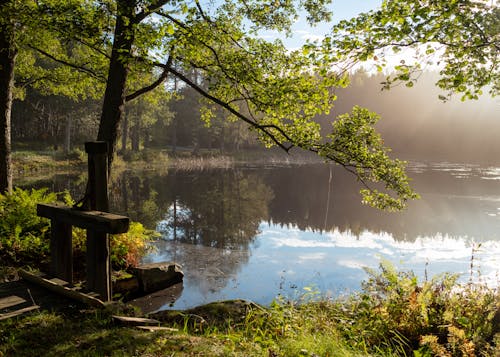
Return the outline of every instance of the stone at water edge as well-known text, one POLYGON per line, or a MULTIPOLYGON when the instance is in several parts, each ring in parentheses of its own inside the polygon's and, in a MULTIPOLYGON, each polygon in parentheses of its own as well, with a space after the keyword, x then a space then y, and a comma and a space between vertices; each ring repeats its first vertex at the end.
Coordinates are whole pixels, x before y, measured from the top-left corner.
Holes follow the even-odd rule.
POLYGON ((133 268, 134 275, 138 278, 141 291, 145 293, 151 293, 171 286, 182 281, 184 275, 179 265, 171 262, 163 262, 161 263, 155 263, 142 265, 135 268, 133 268))

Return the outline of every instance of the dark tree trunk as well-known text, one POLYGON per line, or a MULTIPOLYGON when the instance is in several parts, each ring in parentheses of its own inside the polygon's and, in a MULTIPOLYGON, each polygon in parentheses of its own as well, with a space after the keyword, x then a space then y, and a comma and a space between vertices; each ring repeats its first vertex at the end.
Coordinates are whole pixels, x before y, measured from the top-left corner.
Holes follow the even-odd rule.
POLYGON ((131 148, 133 152, 139 152, 140 150, 140 129, 139 122, 131 128, 131 148))
POLYGON ((174 116, 172 126, 172 139, 171 143, 172 147, 172 153, 175 154, 177 150, 177 118, 178 117, 174 116))
POLYGON ((12 101, 12 95, 14 84, 14 70, 17 53, 14 43, 14 32, 13 28, 7 25, 0 25, 0 132, 0 193, 12 192, 12 178, 11 155, 11 123, 12 101))
POLYGON ((70 153, 71 149, 71 133, 72 123, 72 119, 70 115, 68 115, 66 119, 65 136, 65 153, 68 154, 70 153))
POLYGON ((134 1, 120 0, 117 3, 118 9, 114 35, 114 39, 104 99, 97 140, 108 142, 108 170, 110 169, 117 141, 119 124, 124 115, 126 82, 128 73, 128 62, 131 57, 131 50, 134 39, 133 21, 134 9, 134 1))
POLYGON ((122 138, 121 148, 122 154, 126 152, 127 148, 127 142, 129 130, 128 129, 128 117, 129 116, 125 115, 123 117, 122 130, 122 134, 121 132, 122 138))

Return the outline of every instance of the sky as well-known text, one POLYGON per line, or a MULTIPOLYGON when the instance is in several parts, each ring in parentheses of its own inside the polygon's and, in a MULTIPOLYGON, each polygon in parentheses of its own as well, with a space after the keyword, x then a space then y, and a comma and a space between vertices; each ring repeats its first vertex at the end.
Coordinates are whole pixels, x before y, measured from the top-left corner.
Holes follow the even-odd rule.
POLYGON ((265 39, 272 40, 276 38, 281 38, 287 47, 291 49, 298 48, 308 40, 313 40, 320 39, 330 31, 332 24, 344 19, 348 19, 353 17, 362 12, 364 12, 378 8, 381 4, 383 0, 333 0, 333 3, 329 6, 333 13, 333 19, 332 23, 326 24, 322 23, 312 28, 308 25, 304 17, 298 20, 294 25, 292 30, 293 34, 293 38, 285 38, 276 32, 268 31, 261 34, 265 39))

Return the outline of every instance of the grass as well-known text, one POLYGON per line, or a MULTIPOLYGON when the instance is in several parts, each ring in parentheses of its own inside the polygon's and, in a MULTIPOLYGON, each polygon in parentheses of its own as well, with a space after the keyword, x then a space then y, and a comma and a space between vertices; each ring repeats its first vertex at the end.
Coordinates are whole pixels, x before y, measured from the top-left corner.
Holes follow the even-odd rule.
POLYGON ((13 172, 16 176, 33 175, 39 172, 58 170, 72 170, 83 167, 86 163, 86 158, 84 153, 79 150, 75 150, 67 155, 61 152, 51 151, 40 151, 22 150, 12 151, 13 172))
MULTIPOLYGON (((174 168, 184 170, 199 170, 211 168, 229 168, 235 165, 253 164, 266 165, 286 165, 307 163, 317 159, 309 156, 297 153, 290 155, 274 150, 250 150, 225 154, 220 153, 220 151, 204 149, 195 155, 190 151, 179 151, 175 154, 169 153, 165 150, 145 148, 138 152, 127 151, 116 156, 113 162, 113 171, 118 172, 132 167, 136 170, 144 170, 174 168)), ((15 176, 22 176, 44 174, 48 171, 72 171, 76 169, 80 171, 86 167, 87 157, 84 151, 78 148, 73 149, 68 155, 61 151, 47 150, 31 150, 24 148, 19 148, 12 153, 13 168, 15 176)))

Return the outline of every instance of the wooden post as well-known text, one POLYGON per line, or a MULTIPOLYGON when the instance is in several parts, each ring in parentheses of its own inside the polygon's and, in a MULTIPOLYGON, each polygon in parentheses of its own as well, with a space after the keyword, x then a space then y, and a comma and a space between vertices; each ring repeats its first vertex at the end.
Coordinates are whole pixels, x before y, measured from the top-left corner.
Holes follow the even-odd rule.
POLYGON ((51 233, 50 248, 51 256, 50 271, 52 275, 68 282, 69 284, 73 285, 73 259, 72 236, 72 225, 60 221, 56 219, 51 219, 51 233))
POLYGON ((88 155, 88 169, 90 208, 92 210, 107 212, 109 211, 108 190, 108 179, 107 175, 108 171, 107 162, 107 157, 108 147, 107 142, 99 141, 101 142, 85 142, 85 150, 88 155))
MULTIPOLYGON (((112 297, 111 284, 110 247, 108 234, 91 230, 87 230, 87 256, 86 260, 87 268, 87 289, 97 292, 104 301, 110 301, 112 297)), ((107 184, 107 155, 108 149, 107 142, 86 142, 85 149, 88 155, 88 169, 90 209, 107 212, 109 211, 109 206, 107 184)))

